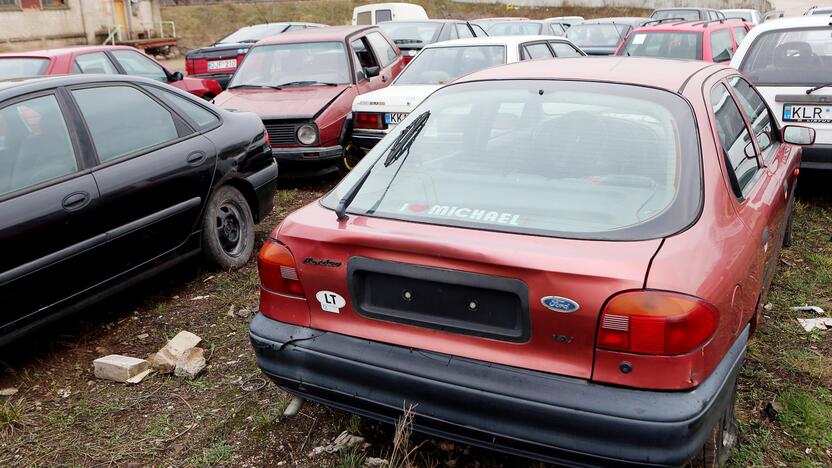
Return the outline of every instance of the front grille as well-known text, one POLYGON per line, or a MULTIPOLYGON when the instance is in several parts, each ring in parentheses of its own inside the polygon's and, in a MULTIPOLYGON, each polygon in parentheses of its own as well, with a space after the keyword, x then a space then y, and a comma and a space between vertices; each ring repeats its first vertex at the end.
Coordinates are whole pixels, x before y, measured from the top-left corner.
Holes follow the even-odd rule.
POLYGON ((287 123, 279 121, 264 121, 264 125, 269 136, 272 145, 296 145, 300 144, 297 140, 296 131, 298 124, 294 123, 287 123))

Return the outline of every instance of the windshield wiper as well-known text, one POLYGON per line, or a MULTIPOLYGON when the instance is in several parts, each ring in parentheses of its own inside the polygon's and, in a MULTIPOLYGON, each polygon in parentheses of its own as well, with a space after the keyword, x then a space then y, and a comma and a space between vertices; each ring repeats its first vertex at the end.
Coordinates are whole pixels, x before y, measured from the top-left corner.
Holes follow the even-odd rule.
MULTIPOLYGON (((391 145, 388 149, 388 155, 383 163, 387 167, 399 158, 406 152, 409 154, 409 149, 418 134, 424 126, 430 115, 430 111, 425 111, 416 118, 412 123, 407 126, 391 145)), ((349 218, 346 214, 346 210, 368 178, 378 160, 378 158, 373 164, 362 176, 344 195, 340 200, 335 210, 338 221, 344 221, 349 218)), ((398 171, 394 174, 385 190, 385 195, 397 173, 398 171)), ((383 199, 384 195, 379 200, 383 199)))
POLYGON ((808 95, 820 89, 827 87, 832 86, 832 83, 826 83, 806 90, 806 94, 808 95))
POLYGON ((249 88, 254 89, 273 89, 280 90, 282 87, 275 85, 251 84, 238 84, 236 85, 232 85, 227 87, 227 89, 249 88))
POLYGON ((280 84, 279 87, 311 85, 337 86, 337 83, 324 82, 312 80, 307 80, 303 81, 294 81, 280 84))

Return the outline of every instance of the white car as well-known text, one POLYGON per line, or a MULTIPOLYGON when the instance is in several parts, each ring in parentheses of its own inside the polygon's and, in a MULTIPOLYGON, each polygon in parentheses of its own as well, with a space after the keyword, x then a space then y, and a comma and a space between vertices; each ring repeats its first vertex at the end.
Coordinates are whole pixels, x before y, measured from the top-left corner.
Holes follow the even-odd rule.
POLYGON ((431 44, 423 48, 389 86, 357 97, 352 105, 352 143, 365 150, 371 148, 428 96, 442 86, 464 75, 489 67, 526 60, 543 59, 558 57, 579 57, 587 55, 568 40, 560 36, 513 36, 485 37, 453 40, 431 44))
POLYGON ((377 3, 359 6, 354 8, 353 12, 352 21, 352 25, 371 25, 389 21, 422 20, 427 20, 428 16, 423 7, 419 5, 407 3, 397 3, 377 3))
POLYGON ((744 20, 745 22, 755 26, 761 24, 763 21, 763 17, 761 13, 757 10, 753 9, 723 9, 721 13, 724 13, 727 18, 738 18, 744 20))
POLYGON ((765 22, 751 30, 741 44, 731 62, 731 66, 738 69, 749 78, 763 96, 781 126, 789 124, 798 124, 813 127, 816 131, 815 146, 803 148, 802 167, 812 169, 832 169, 832 72, 832 27, 828 16, 804 16, 765 22))

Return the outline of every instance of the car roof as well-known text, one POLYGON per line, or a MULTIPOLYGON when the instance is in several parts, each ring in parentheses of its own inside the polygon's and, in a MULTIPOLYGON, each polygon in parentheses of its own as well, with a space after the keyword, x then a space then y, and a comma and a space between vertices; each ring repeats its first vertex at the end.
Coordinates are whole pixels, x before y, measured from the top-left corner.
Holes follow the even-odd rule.
POLYGON ((525 42, 538 41, 557 41, 571 44, 571 41, 563 37, 546 35, 518 35, 516 36, 488 36, 472 38, 458 39, 433 43, 425 46, 425 49, 430 48, 455 47, 463 46, 484 45, 498 45, 510 47, 517 46, 525 42))
POLYGON ((377 25, 366 25, 364 26, 330 26, 326 27, 291 31, 277 35, 265 38, 257 42, 256 45, 278 44, 291 43, 335 41, 340 42, 357 33, 367 30, 378 29, 377 25))
POLYGON ((56 75, 20 78, 16 78, 4 80, 0 80, 0 102, 19 95, 30 93, 62 86, 69 86, 81 84, 104 82, 125 82, 160 85, 159 81, 132 75, 74 74, 70 75, 56 75))
POLYGON ((660 88, 676 92, 688 81, 691 76, 706 68, 714 67, 714 71, 720 68, 728 69, 728 66, 693 60, 681 60, 673 59, 672 65, 667 61, 671 59, 632 57, 596 57, 590 58, 576 57, 553 60, 545 60, 525 61, 481 70, 460 78, 456 83, 473 81, 525 79, 554 79, 589 81, 599 81, 632 84, 660 88))
POLYGON ((706 30, 721 29, 725 29, 745 25, 745 21, 729 20, 707 20, 697 19, 699 20, 679 21, 667 21, 656 24, 650 24, 636 28, 634 32, 643 32, 660 31, 664 32, 673 31, 698 32, 702 32, 706 30))
POLYGON ((659 11, 677 10, 696 11, 720 11, 714 8, 696 7, 687 7, 682 6, 678 7, 669 7, 657 8, 653 10, 654 12, 659 11))
POLYGON ((54 58, 60 56, 68 55, 81 52, 92 52, 110 50, 130 50, 139 51, 135 48, 130 46, 112 46, 99 45, 95 46, 79 46, 60 48, 13 52, 0 53, 0 57, 25 57, 54 58))
POLYGON ((752 31, 758 35, 761 33, 772 30, 777 30, 804 27, 810 27, 829 26, 830 22, 829 16, 819 15, 812 15, 808 16, 800 16, 775 19, 767 21, 755 27, 752 31))
POLYGON ((624 24, 628 25, 639 24, 650 20, 650 18, 644 17, 609 17, 607 18, 598 18, 585 20, 578 23, 572 26, 592 24, 610 24, 614 23, 619 24, 624 24))
MULTIPOLYGON (((385 21, 377 24, 376 26, 381 26, 385 24, 424 23, 464 23, 469 21, 469 20, 459 19, 408 19, 404 20, 385 21)), ((475 20, 470 20, 472 23, 475 20)))

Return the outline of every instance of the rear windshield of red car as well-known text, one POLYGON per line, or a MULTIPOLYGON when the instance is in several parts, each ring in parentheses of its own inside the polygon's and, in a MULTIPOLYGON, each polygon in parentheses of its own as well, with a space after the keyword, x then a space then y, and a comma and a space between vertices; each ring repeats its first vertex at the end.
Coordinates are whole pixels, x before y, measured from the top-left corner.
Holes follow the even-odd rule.
POLYGON ((696 32, 668 31, 637 31, 631 34, 619 55, 626 56, 660 57, 669 58, 702 60, 702 33, 696 32))
POLYGON ((352 214, 422 223, 576 239, 639 240, 663 237, 683 230, 695 220, 701 207, 701 160, 694 117, 687 101, 671 92, 632 85, 592 82, 541 80, 507 80, 456 84, 438 90, 381 141, 343 181, 321 202, 333 210, 355 184, 367 176, 347 210, 352 214), (401 135, 407 136, 410 123, 425 123, 413 137, 408 151, 390 151, 401 135))
POLYGON ((0 58, 0 79, 6 79, 35 76, 39 76, 44 75, 49 64, 49 59, 45 58, 34 58, 10 57, 8 58, 0 58))

